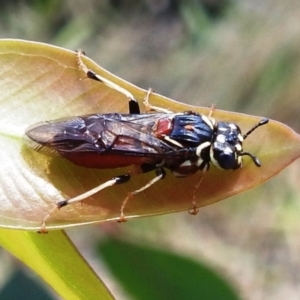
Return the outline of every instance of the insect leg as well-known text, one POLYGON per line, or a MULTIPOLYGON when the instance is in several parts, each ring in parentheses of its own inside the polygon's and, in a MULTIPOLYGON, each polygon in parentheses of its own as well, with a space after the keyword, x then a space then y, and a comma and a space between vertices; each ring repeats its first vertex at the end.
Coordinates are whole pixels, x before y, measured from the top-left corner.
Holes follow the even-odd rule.
POLYGON ((215 109, 215 105, 213 103, 210 107, 210 109, 208 117, 211 118, 212 118, 212 114, 213 115, 215 109))
POLYGON ((56 209, 59 209, 72 203, 79 202, 93 195, 106 188, 114 185, 119 184, 125 183, 129 181, 131 176, 129 174, 125 174, 123 175, 117 176, 90 190, 82 194, 72 198, 59 201, 56 203, 56 207, 49 212, 44 218, 42 221, 41 229, 37 232, 42 233, 47 233, 46 225, 46 221, 56 209))
POLYGON ((201 174, 201 176, 198 182, 195 186, 194 188, 194 192, 192 204, 192 207, 189 211, 188 210, 189 214, 193 215, 197 215, 199 211, 199 209, 196 204, 196 193, 201 184, 203 179, 204 171, 201 174))
POLYGON ((91 196, 108 187, 112 186, 116 184, 120 184, 128 182, 130 179, 130 175, 128 174, 124 175, 117 176, 94 188, 82 194, 72 198, 60 201, 59 200, 56 204, 59 209, 69 204, 81 201, 91 196))
POLYGON ((167 109, 166 109, 159 107, 151 105, 149 102, 150 95, 154 92, 153 91, 151 88, 149 88, 145 97, 144 100, 143 104, 146 106, 145 111, 148 112, 154 111, 164 113, 173 113, 173 112, 167 109))
POLYGON ((166 174, 163 168, 145 164, 144 166, 134 167, 130 173, 117 176, 86 192, 82 194, 72 198, 59 201, 56 203, 56 207, 47 214, 42 221, 41 229, 37 232, 42 233, 47 233, 46 224, 47 220, 55 210, 76 202, 80 202, 106 188, 118 184, 122 184, 128 182, 133 175, 137 175, 141 173, 145 173, 151 171, 155 169, 157 176, 141 188, 135 191, 129 193, 128 195, 122 203, 120 217, 118 221, 121 222, 125 222, 126 220, 124 216, 124 212, 123 212, 127 202, 135 195, 143 191, 151 186, 161 179, 165 177, 166 174))
POLYGON ((83 70, 88 78, 98 81, 115 90, 121 93, 126 96, 129 100, 129 113, 132 114, 140 114, 140 110, 139 105, 137 101, 131 93, 127 90, 102 76, 87 68, 87 67, 83 62, 81 58, 84 54, 82 50, 78 50, 77 53, 77 58, 79 67, 83 70))
POLYGON ((126 219, 124 215, 124 210, 126 205, 131 198, 135 195, 147 189, 154 184, 165 177, 166 173, 164 169, 162 167, 158 167, 155 169, 156 175, 156 177, 154 178, 141 188, 132 192, 129 192, 127 197, 123 200, 122 205, 120 211, 120 217, 118 221, 119 222, 126 222, 126 219))

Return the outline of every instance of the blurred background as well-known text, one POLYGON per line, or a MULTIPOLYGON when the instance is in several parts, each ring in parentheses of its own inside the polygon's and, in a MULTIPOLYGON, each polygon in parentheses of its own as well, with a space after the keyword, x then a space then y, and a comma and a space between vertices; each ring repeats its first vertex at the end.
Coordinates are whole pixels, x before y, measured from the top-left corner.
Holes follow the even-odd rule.
MULTIPOLYGON (((283 122, 300 133, 300 4, 298 0, 160 0, 148 0, 132 1, 110 0, 101 1, 91 0, 26 0, 2 0, 0 4, 0 38, 19 38, 48 43, 74 50, 81 48, 98 64, 126 80, 146 89, 151 87, 158 93, 179 101, 200 106, 216 105, 217 108, 268 117, 283 122)), ((191 259, 194 263, 205 267, 228 285, 238 299, 300 299, 300 211, 299 192, 300 164, 296 162, 267 183, 253 190, 201 209, 195 218, 186 212, 156 217, 133 220, 125 224, 106 223, 95 226, 79 227, 67 231, 84 256, 103 279, 117 299, 141 299, 116 276, 112 265, 107 254, 113 251, 107 246, 117 247, 117 257, 127 259, 129 244, 179 256, 191 259), (126 242, 126 246, 115 241, 120 239, 126 242)), ((56 295, 45 285, 37 287, 38 278, 7 253, 0 250, 0 299, 22 299, 23 285, 29 290, 32 285, 32 299, 57 299, 56 295), (21 293, 19 298, 13 298, 17 290, 21 293)), ((199 288, 195 299, 218 299, 202 295, 200 276, 199 288)), ((130 275, 135 265, 134 259, 131 266, 123 267, 130 275)), ((186 280, 197 279, 191 270, 186 280)), ((174 296, 168 299, 179 299, 174 296)))

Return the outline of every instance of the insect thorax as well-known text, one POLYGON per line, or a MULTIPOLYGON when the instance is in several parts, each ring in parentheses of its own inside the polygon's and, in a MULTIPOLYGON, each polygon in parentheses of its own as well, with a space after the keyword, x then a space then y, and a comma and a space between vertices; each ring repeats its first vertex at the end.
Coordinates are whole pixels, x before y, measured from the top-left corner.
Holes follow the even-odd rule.
POLYGON ((215 128, 215 119, 207 117, 194 112, 189 111, 184 113, 174 115, 168 124, 165 119, 159 120, 155 130, 157 130, 156 134, 162 138, 168 143, 178 148, 178 153, 182 153, 181 157, 177 160, 173 159, 166 163, 166 167, 172 170, 176 176, 187 176, 209 167, 210 159, 210 149, 214 134, 215 128))
POLYGON ((186 176, 194 173, 199 170, 208 170, 211 163, 219 168, 227 170, 231 169, 235 170, 242 166, 242 161, 243 147, 242 149, 243 137, 240 129, 236 124, 227 122, 220 122, 216 123, 214 119, 205 116, 190 112, 175 116, 172 121, 172 127, 167 137, 168 141, 180 144, 187 152, 186 158, 172 170, 176 176, 186 176))

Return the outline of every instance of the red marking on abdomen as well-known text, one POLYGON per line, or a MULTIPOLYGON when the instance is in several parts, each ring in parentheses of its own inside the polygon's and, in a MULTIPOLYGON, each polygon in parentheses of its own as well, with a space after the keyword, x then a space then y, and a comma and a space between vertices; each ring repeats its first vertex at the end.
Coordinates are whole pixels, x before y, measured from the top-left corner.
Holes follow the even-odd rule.
POLYGON ((117 168, 125 167, 135 165, 140 165, 147 162, 151 164, 151 158, 149 162, 149 158, 140 156, 132 156, 113 154, 101 154, 84 152, 78 153, 66 153, 62 156, 75 164, 83 167, 90 168, 104 169, 117 168))

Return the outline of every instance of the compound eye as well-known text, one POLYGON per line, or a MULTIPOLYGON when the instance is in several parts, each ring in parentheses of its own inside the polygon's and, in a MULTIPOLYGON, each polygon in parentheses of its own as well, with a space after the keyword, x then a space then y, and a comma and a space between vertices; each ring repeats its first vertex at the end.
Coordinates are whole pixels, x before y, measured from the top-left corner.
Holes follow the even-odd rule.
POLYGON ((217 149, 214 149, 214 159, 218 164, 220 168, 227 170, 232 169, 234 170, 240 168, 241 165, 239 164, 236 156, 234 152, 232 152, 230 148, 227 149, 231 151, 226 151, 226 149, 221 150, 217 149))
POLYGON ((234 146, 238 143, 238 135, 234 132, 229 133, 226 137, 226 142, 231 145, 234 146))

